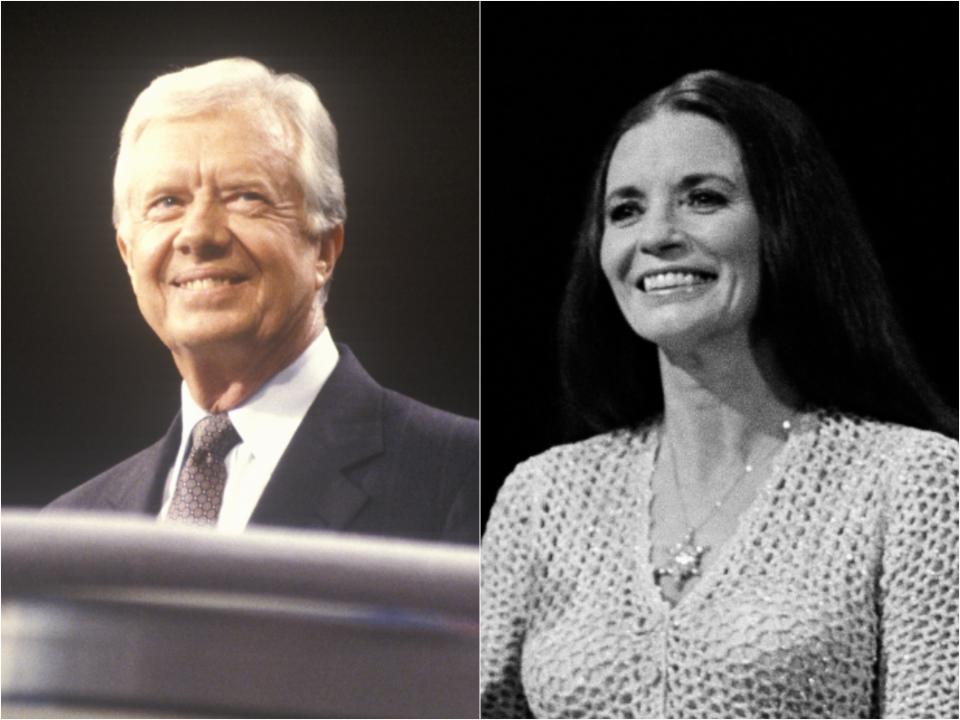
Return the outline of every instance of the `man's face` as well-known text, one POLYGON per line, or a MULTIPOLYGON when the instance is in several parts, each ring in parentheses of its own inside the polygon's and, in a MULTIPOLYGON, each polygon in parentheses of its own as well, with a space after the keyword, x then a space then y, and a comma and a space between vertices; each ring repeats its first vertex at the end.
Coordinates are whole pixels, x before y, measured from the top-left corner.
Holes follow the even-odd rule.
POLYGON ((292 175, 283 137, 251 119, 245 112, 233 111, 177 120, 150 122, 132 150, 128 219, 117 240, 142 313, 150 326, 175 355, 229 349, 250 353, 251 363, 264 355, 295 353, 317 326, 316 294, 332 268, 332 259, 324 256, 323 243, 304 236, 302 191, 292 175))

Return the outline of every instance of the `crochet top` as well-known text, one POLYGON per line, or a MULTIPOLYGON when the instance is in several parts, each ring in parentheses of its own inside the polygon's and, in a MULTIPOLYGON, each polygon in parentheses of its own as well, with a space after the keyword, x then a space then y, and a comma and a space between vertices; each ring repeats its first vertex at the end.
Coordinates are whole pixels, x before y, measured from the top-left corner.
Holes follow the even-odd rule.
POLYGON ((556 447, 519 465, 503 486, 491 514, 482 549, 482 716, 487 717, 621 718, 958 717, 957 443, 939 434, 822 411, 801 415, 774 463, 773 472, 699 581, 672 607, 654 584, 649 535, 650 481, 660 433, 658 424, 607 433, 579 443, 556 447))

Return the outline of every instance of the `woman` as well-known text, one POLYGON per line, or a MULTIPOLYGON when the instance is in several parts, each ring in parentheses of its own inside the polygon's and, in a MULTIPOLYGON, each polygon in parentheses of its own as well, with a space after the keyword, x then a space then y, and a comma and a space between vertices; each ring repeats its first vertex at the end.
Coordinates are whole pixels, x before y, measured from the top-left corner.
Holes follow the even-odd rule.
POLYGON ((923 379, 893 318, 877 263, 838 173, 814 129, 793 104, 763 87, 712 70, 686 76, 631 109, 617 129, 600 163, 563 310, 563 368, 569 410, 599 435, 555 448, 520 465, 502 487, 483 544, 483 715, 492 716, 599 717, 957 717, 957 454, 954 416, 923 379))

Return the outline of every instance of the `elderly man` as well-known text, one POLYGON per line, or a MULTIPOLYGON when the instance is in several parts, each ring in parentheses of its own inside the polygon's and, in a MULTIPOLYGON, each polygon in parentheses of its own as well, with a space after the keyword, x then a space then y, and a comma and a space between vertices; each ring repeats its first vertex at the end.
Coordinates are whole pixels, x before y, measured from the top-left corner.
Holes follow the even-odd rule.
POLYGON ((325 322, 324 304, 343 244, 344 192, 338 164, 335 129, 312 86, 299 77, 275 74, 254 60, 220 60, 159 77, 135 100, 123 128, 114 179, 114 219, 118 245, 143 317, 168 348, 183 379, 180 412, 163 439, 56 500, 52 508, 148 513, 164 519, 238 530, 253 524, 336 530, 452 542, 478 541, 478 423, 436 410, 377 386, 346 347, 335 345, 325 322))

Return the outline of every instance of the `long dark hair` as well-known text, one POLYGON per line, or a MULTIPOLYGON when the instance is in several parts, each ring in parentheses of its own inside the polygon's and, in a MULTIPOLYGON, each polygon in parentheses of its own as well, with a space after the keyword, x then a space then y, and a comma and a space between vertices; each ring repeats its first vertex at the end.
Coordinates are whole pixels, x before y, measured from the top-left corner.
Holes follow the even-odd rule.
POLYGON ((561 314, 561 371, 565 408, 573 435, 634 425, 659 415, 663 406, 656 346, 637 336, 625 321, 600 266, 599 255, 604 226, 603 207, 607 173, 612 153, 623 134, 662 110, 699 114, 722 124, 738 143, 751 195, 761 222, 761 278, 759 307, 752 331, 770 340, 780 367, 806 403, 957 436, 956 414, 937 395, 917 361, 896 318, 880 266, 839 171, 815 128, 794 103, 762 86, 713 70, 685 75, 671 85, 643 100, 625 115, 608 142, 592 184, 586 216, 580 232, 561 314))

